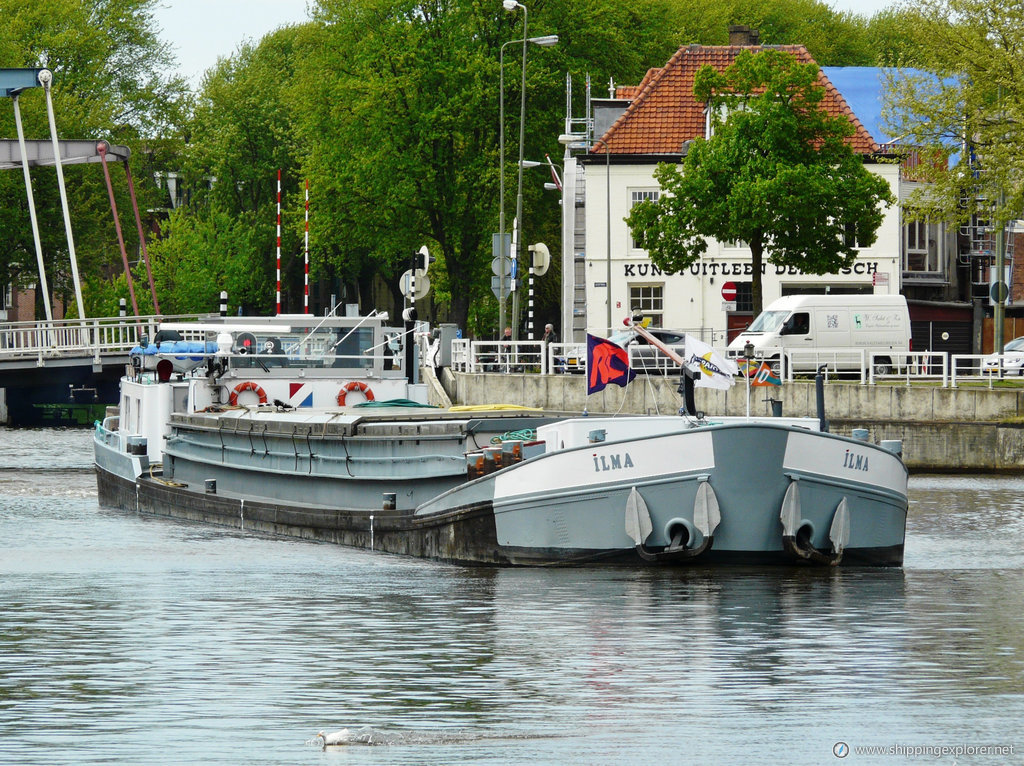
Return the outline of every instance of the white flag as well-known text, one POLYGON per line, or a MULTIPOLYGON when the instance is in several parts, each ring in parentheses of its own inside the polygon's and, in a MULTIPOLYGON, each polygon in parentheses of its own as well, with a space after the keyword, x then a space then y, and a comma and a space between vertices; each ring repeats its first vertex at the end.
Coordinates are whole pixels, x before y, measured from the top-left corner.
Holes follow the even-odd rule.
POLYGON ((734 376, 738 374, 738 365, 733 361, 723 356, 707 344, 687 334, 685 340, 685 359, 689 368, 693 370, 699 370, 700 374, 694 382, 695 386, 727 390, 735 383, 734 376))

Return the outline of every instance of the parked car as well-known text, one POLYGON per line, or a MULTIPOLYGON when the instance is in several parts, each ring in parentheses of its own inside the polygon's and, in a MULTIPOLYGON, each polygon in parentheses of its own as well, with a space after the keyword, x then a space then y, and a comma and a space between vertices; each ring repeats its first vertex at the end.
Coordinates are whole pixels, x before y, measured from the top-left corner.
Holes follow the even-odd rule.
MULTIPOLYGON (((1012 340, 1005 345, 1001 369, 1003 375, 1024 375, 1024 336, 1012 340)), ((983 372, 990 373, 1000 373, 1000 362, 999 355, 994 354, 984 359, 982 365, 983 372)))

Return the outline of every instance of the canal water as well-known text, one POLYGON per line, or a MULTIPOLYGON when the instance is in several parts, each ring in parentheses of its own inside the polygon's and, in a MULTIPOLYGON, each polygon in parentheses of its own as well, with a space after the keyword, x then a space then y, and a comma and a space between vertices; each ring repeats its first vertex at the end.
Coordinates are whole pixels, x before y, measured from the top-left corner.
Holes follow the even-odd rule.
POLYGON ((896 570, 806 570, 682 571, 470 569, 287 539, 272 539, 98 508, 88 430, 0 430, 0 764, 506 764, 510 763, 619 764, 1024 763, 1024 477, 913 477, 905 568, 896 570), (311 742, 317 731, 346 727, 358 744, 325 752, 311 742))

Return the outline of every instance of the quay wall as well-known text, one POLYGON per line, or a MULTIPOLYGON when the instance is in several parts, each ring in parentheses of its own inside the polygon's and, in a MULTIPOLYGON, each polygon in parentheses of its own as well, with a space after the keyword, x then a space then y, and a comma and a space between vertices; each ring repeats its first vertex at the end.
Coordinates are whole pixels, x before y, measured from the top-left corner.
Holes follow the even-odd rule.
MULTIPOLYGON (((833 432, 848 434, 854 428, 868 428, 870 440, 902 439, 905 463, 915 472, 951 472, 1024 471, 1024 424, 1012 421, 1024 415, 1024 389, 952 388, 879 384, 872 386, 844 382, 825 385, 825 413, 833 432)), ((588 398, 585 379, 581 375, 473 374, 443 370, 441 381, 453 404, 517 404, 557 411, 598 414, 676 414, 681 403, 675 379, 639 376, 625 389, 614 385, 588 398)), ((770 415, 769 397, 781 401, 784 415, 796 417, 817 417, 814 382, 798 381, 776 388, 755 388, 750 390, 750 414, 770 415)), ((747 410, 745 387, 738 385, 727 391, 697 388, 696 406, 710 415, 745 415, 747 410)))

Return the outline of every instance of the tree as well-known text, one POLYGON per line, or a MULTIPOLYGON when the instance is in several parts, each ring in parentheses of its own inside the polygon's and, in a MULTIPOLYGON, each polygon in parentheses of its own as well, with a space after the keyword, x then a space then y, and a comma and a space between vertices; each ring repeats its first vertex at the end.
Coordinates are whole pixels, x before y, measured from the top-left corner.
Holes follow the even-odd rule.
MULTIPOLYGON (((60 138, 103 138, 114 144, 127 144, 133 151, 133 167, 142 209, 159 206, 146 199, 152 185, 137 183, 144 175, 139 169, 153 152, 163 154, 168 150, 163 140, 175 136, 190 102, 184 80, 164 74, 174 60, 168 45, 158 39, 151 10, 157 0, 57 0, 44 4, 29 0, 3 0, 3 23, 0 27, 0 67, 48 67, 53 73, 53 105, 60 138)), ((64 168, 80 273, 87 284, 123 271, 101 170, 95 165, 64 168)), ((0 284, 23 285, 38 282, 35 251, 21 172, 0 173, 0 284)), ((31 171, 49 287, 64 298, 65 305, 73 303, 67 246, 55 175, 51 167, 31 171)), ((50 138, 42 89, 30 89, 22 94, 22 115, 27 139, 50 138)), ((121 168, 112 167, 128 250, 136 250, 137 242, 121 168)), ((0 107, 0 136, 15 136, 12 109, 0 107)), ((86 290, 86 309, 90 311, 90 296, 86 290)))
POLYGON ((634 236, 648 252, 655 266, 674 273, 696 261, 707 249, 707 238, 748 243, 752 254, 754 315, 762 310, 761 280, 765 253, 769 262, 816 274, 830 273, 853 264, 858 246, 872 245, 883 216, 881 206, 894 201, 886 181, 867 170, 847 142, 855 128, 845 116, 831 117, 820 106, 825 91, 818 83, 818 67, 782 51, 767 50, 754 54, 744 50, 724 72, 706 66, 696 75, 694 91, 699 100, 708 104, 714 131, 710 139, 697 138, 690 147, 681 169, 675 164, 660 163, 654 174, 663 191, 659 199, 636 205, 627 220, 634 236))
POLYGON ((921 69, 892 71, 883 116, 892 135, 900 135, 902 143, 916 148, 921 160, 915 167, 916 178, 928 184, 910 196, 907 205, 910 217, 962 223, 973 214, 980 213, 1000 227, 1020 216, 1024 206, 1024 96, 1024 7, 1019 3, 1001 3, 994 0, 924 0, 919 4, 920 21, 913 29, 921 69))
MULTIPOLYGON (((200 262, 211 242, 230 243, 234 249, 217 248, 219 256, 247 263, 252 286, 261 285, 259 292, 240 283, 211 285, 214 290, 228 289, 231 304, 245 304, 246 310, 261 313, 275 311, 276 190, 278 170, 282 176, 282 311, 299 313, 303 308, 298 290, 301 240, 297 226, 303 214, 296 128, 293 115, 296 108, 294 62, 308 53, 303 44, 304 26, 283 27, 265 36, 258 45, 244 44, 230 57, 222 58, 204 77, 189 127, 190 141, 184 153, 183 181, 190 192, 189 201, 179 216, 168 222, 162 233, 172 241, 156 251, 180 263, 200 262), (241 236, 243 227, 251 227, 250 236, 241 236)), ((214 268, 212 275, 222 278, 228 275, 224 265, 214 268)), ((180 299, 188 299, 176 288, 180 299)))
MULTIPOLYGON (((396 284, 412 253, 426 243, 438 260, 433 269, 445 273, 433 283, 445 286, 450 319, 463 326, 470 314, 490 316, 481 308, 493 304, 490 289, 491 235, 498 221, 498 95, 500 47, 522 35, 522 17, 493 4, 431 0, 318 0, 307 56, 297 66, 298 120, 304 167, 317 191, 316 236, 341 274, 358 279, 360 296, 365 296, 367 278, 380 275, 400 302, 396 284)), ((651 60, 664 60, 678 45, 664 21, 669 16, 670 0, 645 0, 631 5, 608 0, 553 0, 530 8, 529 37, 557 33, 560 44, 548 51, 529 51, 524 158, 538 160, 558 147, 554 140, 564 129, 564 71, 591 72, 596 82, 606 82, 611 75, 639 81, 651 60)), ((515 189, 520 81, 518 46, 509 46, 505 55, 506 151, 506 189, 515 189)), ((558 221, 558 207, 542 197, 541 176, 535 175, 524 184, 524 243, 535 242, 558 221)), ((515 191, 506 198, 506 226, 510 229, 515 191)))

